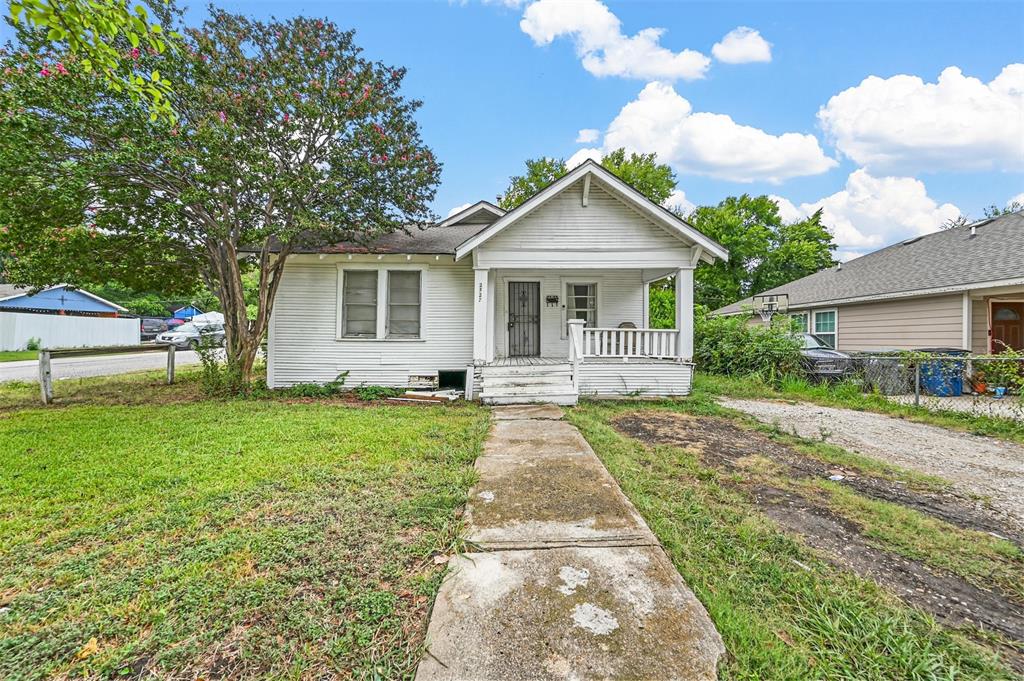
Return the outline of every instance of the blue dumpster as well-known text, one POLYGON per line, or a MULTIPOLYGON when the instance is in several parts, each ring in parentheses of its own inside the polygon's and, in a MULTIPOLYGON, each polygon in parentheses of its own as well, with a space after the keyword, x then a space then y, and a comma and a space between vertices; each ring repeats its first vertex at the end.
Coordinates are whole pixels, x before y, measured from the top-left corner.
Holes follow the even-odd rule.
MULTIPOLYGON (((942 397, 960 396, 963 391, 963 376, 967 360, 947 359, 931 359, 921 361, 920 371, 921 383, 923 391, 930 395, 942 397)), ((967 350, 952 348, 923 348, 915 351, 926 353, 945 358, 965 357, 971 354, 967 350)))

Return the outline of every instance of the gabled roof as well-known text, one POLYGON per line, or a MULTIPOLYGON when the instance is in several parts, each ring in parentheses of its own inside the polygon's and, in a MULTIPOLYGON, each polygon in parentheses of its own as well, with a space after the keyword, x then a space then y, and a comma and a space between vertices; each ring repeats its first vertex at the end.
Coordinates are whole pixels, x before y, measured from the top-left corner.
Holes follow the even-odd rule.
POLYGON ((437 225, 439 227, 445 227, 458 224, 488 224, 492 223, 497 219, 505 215, 506 211, 499 207, 485 200, 482 200, 470 206, 449 217, 437 225))
POLYGON ((27 290, 0 299, 0 307, 16 307, 22 309, 77 309, 69 306, 65 307, 61 301, 48 294, 55 291, 66 290, 70 293, 82 295, 101 305, 120 312, 128 312, 127 308, 102 298, 83 289, 72 289, 68 284, 62 284, 43 289, 37 293, 33 294, 27 290))
MULTIPOLYGON (((763 292, 767 294, 788 294, 790 307, 805 307, 954 292, 989 286, 1024 284, 1024 212, 1017 212, 963 226, 941 231, 901 242, 789 283, 763 292)), ((716 310, 716 314, 737 314, 750 309, 752 299, 748 298, 716 310)))
POLYGON ((728 251, 719 244, 670 211, 653 202, 637 190, 596 162, 589 159, 554 182, 536 193, 519 206, 505 214, 487 227, 460 244, 455 253, 457 260, 462 258, 509 226, 532 212, 552 198, 578 181, 589 176, 601 182, 604 187, 670 233, 689 243, 700 246, 703 250, 705 258, 718 258, 724 260, 728 258, 728 251))

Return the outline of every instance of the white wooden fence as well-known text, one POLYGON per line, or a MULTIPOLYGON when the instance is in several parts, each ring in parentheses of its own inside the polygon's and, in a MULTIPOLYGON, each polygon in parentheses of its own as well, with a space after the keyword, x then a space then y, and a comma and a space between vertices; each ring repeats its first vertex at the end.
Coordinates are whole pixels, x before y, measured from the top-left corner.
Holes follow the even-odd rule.
POLYGON ((677 330, 613 328, 582 328, 582 357, 651 358, 678 358, 678 334, 677 330))
POLYGON ((0 351, 25 350, 31 339, 38 339, 40 347, 53 349, 64 348, 121 346, 140 345, 140 321, 134 318, 96 317, 0 311, 0 351))

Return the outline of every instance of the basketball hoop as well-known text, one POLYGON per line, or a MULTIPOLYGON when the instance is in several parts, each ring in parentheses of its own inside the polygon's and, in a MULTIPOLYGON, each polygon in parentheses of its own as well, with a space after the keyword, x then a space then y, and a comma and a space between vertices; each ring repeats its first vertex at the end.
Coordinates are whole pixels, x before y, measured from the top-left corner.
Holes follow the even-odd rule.
POLYGON ((786 314, 788 311, 788 294, 778 294, 774 295, 761 295, 752 297, 753 309, 759 315, 766 325, 770 325, 772 317, 776 314, 786 314))

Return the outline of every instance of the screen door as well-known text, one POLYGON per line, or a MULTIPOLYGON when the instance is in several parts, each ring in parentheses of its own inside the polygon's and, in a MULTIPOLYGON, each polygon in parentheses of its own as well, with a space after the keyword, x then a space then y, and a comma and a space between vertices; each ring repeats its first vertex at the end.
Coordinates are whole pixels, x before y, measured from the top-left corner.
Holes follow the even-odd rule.
POLYGON ((540 356, 540 303, 539 282, 509 282, 508 310, 509 314, 508 328, 509 332, 509 357, 540 356))

